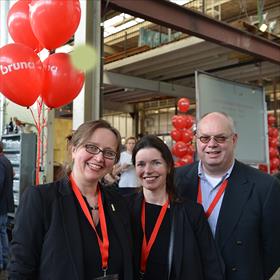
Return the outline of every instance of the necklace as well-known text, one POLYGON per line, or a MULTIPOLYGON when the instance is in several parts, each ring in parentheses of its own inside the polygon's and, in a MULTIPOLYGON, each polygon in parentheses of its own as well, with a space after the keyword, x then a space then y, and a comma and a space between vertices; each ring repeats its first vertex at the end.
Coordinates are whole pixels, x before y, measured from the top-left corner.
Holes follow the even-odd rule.
POLYGON ((98 210, 99 209, 98 205, 92 205, 94 206, 89 206, 89 207, 91 211, 94 210, 98 210))
POLYGON ((95 210, 95 211, 99 209, 98 204, 96 205, 92 205, 94 206, 90 205, 90 204, 87 199, 86 196, 83 196, 84 199, 86 203, 90 210, 91 211, 95 210))

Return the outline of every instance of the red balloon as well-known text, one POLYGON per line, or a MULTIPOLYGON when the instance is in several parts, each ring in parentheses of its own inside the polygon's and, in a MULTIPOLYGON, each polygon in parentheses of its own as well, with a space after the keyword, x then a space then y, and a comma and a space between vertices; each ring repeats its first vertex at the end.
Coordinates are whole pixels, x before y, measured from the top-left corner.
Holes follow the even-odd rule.
POLYGON ((269 146, 272 147, 277 147, 278 145, 278 139, 276 138, 269 138, 269 146))
POLYGON ((179 130, 175 129, 173 129, 170 133, 171 137, 175 142, 176 140, 176 142, 181 140, 181 132, 179 130))
POLYGON ((193 162, 194 161, 192 156, 188 154, 184 155, 181 159, 183 161, 187 164, 189 164, 193 162))
POLYGON ((186 112, 188 111, 190 106, 190 102, 188 98, 180 98, 177 104, 178 107, 180 112, 186 112))
POLYGON ((186 116, 182 116, 184 117, 185 127, 186 128, 188 129, 192 127, 194 122, 194 120, 192 116, 190 115, 184 115, 186 116))
POLYGON ((276 120, 275 116, 270 114, 268 116, 268 124, 271 126, 275 124, 276 120))
POLYGON ((187 129, 183 129, 181 132, 181 140, 185 143, 190 143, 192 141, 193 137, 193 133, 192 131, 187 129))
POLYGON ((269 127, 268 129, 268 133, 269 137, 274 138, 278 138, 278 129, 274 127, 269 127))
POLYGON ((274 168, 272 169, 271 167, 270 172, 270 174, 274 174, 278 172, 279 171, 278 168, 274 168))
POLYGON ((42 45, 46 48, 50 50, 54 49, 62 45, 68 41, 72 36, 75 32, 79 24, 81 15, 80 3, 79 0, 66 0, 68 1, 54 0, 43 1, 41 0, 32 0, 30 7, 30 21, 32 30, 36 37, 42 45))
POLYGON ((179 160, 175 162, 175 167, 180 167, 186 165, 186 162, 182 161, 183 160, 179 160))
POLYGON ((177 122, 178 115, 174 115, 171 120, 173 126, 175 127, 175 123, 177 122))
POLYGON ((195 153, 195 149, 194 145, 190 144, 189 143, 188 148, 187 154, 191 155, 193 157, 195 153))
POLYGON ((45 104, 50 108, 56 108, 65 105, 69 103, 79 94, 84 82, 84 73, 77 70, 72 66, 69 54, 63 53, 56 53, 51 55, 43 62, 44 70, 44 81, 43 90, 41 95, 45 104))
POLYGON ((0 91, 9 99, 15 103, 22 106, 28 107, 32 105, 36 100, 41 92, 42 88, 43 76, 43 69, 42 64, 39 58, 36 54, 30 47, 20 44, 8 44, 0 49, 0 91))
POLYGON ((273 147, 269 147, 269 156, 270 158, 274 158, 274 157, 278 156, 279 153, 277 148, 273 147))
POLYGON ((280 160, 277 158, 272 158, 270 162, 270 168, 273 169, 277 169, 280 163, 280 160))
POLYGON ((9 11, 7 20, 8 30, 13 40, 17 43, 21 43, 30 47, 35 51, 38 52, 42 49, 42 47, 32 31, 29 18, 29 5, 31 1, 32 0, 26 0, 24 1, 22 0, 17 2, 11 7, 9 11))
POLYGON ((278 139, 279 134, 278 133, 278 129, 276 128, 272 128, 272 136, 273 138, 278 139))
POLYGON ((259 170, 260 170, 267 173, 268 172, 268 168, 267 165, 263 164, 260 164, 259 166, 259 170))
POLYGON ((180 129, 184 128, 185 126, 185 121, 184 116, 178 115, 176 115, 172 117, 172 123, 175 128, 180 129))
POLYGON ((187 152, 188 151, 188 147, 187 146, 184 142, 180 141, 176 143, 173 148, 172 151, 175 156, 179 158, 183 157, 187 152))

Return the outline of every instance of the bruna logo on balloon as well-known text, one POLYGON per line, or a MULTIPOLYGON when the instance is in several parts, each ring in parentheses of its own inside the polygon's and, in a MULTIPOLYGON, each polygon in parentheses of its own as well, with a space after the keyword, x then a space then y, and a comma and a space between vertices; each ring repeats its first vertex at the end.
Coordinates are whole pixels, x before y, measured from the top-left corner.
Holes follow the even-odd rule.
MULTIPOLYGON (((2 75, 5 75, 9 73, 9 72, 26 69, 35 69, 36 67, 35 63, 33 62, 16 62, 18 63, 13 63, 6 66, 4 65, 0 65, 0 71, 2 75)), ((53 65, 47 65, 46 69, 45 70, 53 72, 57 72, 58 68, 57 66, 53 65)), ((37 69, 41 69, 42 67, 41 65, 37 65, 37 69)))
MULTIPOLYGON (((5 75, 9 73, 10 72, 19 70, 28 69, 35 69, 36 67, 34 62, 16 62, 18 63, 13 63, 6 66, 4 65, 0 65, 0 71, 2 75, 5 75)), ((37 66, 38 69, 41 66, 37 66)))

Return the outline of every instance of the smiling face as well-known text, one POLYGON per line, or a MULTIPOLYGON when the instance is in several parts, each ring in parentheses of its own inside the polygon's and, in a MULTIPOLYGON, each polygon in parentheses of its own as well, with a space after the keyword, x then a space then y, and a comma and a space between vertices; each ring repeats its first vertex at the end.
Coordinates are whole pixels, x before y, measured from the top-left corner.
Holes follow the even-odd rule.
POLYGON ((201 120, 198 125, 197 134, 197 150, 199 158, 202 162, 203 168, 207 174, 214 176, 222 176, 230 167, 233 163, 234 159, 234 151, 236 146, 237 140, 237 136, 234 132, 230 120, 225 116, 219 113, 210 113, 201 120), (221 136, 226 140, 222 143, 218 143, 213 137, 211 137, 209 143, 202 143, 199 139, 201 136, 221 136))
POLYGON ((143 148, 138 151, 135 157, 135 163, 136 173, 139 178, 145 192, 162 193, 166 193, 166 180, 168 169, 165 161, 162 157, 160 152, 154 148, 143 148))
MULTIPOLYGON (((76 181, 80 185, 88 186, 91 185, 96 185, 99 179, 100 179, 106 174, 110 172, 113 167, 115 160, 104 158, 102 151, 97 154, 92 154, 86 151, 85 146, 81 145, 82 146, 74 147, 72 149, 72 156, 74 163, 72 173, 76 181)), ((106 128, 97 128, 93 133, 87 140, 85 144, 92 144, 96 146, 102 150, 109 150, 115 152, 117 151, 118 144, 116 136, 112 131, 106 128)))

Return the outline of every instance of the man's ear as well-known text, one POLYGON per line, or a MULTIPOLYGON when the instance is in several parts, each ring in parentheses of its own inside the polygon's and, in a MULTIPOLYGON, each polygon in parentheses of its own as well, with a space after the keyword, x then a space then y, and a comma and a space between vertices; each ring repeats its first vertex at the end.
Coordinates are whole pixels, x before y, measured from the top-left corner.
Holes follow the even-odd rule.
POLYGON ((236 133, 234 133, 233 138, 233 142, 236 146, 238 138, 238 134, 236 133))

